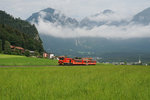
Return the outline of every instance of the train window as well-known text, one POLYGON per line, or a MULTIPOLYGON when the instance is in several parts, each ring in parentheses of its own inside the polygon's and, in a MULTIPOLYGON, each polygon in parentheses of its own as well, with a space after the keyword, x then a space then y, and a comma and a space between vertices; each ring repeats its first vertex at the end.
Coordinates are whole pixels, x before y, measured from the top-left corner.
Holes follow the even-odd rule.
POLYGON ((75 60, 75 62, 82 62, 82 60, 75 60))
POLYGON ((88 61, 88 63, 95 63, 95 61, 88 61))
POLYGON ((64 60, 64 58, 62 57, 60 58, 58 59, 60 60, 64 60))

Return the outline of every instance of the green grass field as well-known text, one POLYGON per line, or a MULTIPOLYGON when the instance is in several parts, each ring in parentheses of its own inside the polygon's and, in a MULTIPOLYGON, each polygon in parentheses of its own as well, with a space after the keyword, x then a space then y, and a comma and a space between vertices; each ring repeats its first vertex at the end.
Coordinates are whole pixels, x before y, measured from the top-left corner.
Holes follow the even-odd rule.
POLYGON ((94 66, 70 66, 58 67, 60 66, 54 67, 1 67, 0 70, 0 100, 150 100, 150 66, 125 66, 105 65, 98 65, 94 66))
POLYGON ((0 54, 0 66, 26 66, 30 65, 28 66, 41 65, 59 65, 57 63, 58 61, 57 60, 53 60, 41 58, 26 57, 24 56, 10 55, 8 55, 0 54))

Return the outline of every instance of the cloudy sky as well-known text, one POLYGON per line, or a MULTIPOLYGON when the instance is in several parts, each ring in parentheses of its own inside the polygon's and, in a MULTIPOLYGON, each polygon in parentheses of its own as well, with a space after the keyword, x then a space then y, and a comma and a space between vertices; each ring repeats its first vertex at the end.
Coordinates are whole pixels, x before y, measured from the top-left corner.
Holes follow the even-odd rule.
MULTIPOLYGON (((118 21, 118 15, 120 18, 124 17, 129 18, 141 11, 149 7, 150 7, 150 0, 0 0, 0 10, 3 10, 12 15, 15 17, 19 17, 23 19, 26 19, 34 13, 46 8, 50 7, 56 9, 60 11, 66 15, 77 19, 80 20, 85 17, 88 16, 95 15, 93 14, 99 13, 106 9, 110 9, 118 13, 117 17, 113 17, 105 18, 108 20, 117 18, 118 21)), ((93 29, 89 30, 78 28, 74 30, 73 30, 69 28, 63 28, 59 26, 57 27, 51 23, 50 22, 46 22, 39 18, 39 22, 36 26, 40 34, 46 34, 51 35, 57 37, 68 38, 65 36, 72 37, 81 36, 83 37, 89 35, 87 36, 94 37, 115 38, 121 38, 125 39, 129 38, 133 38, 150 37, 150 25, 146 26, 136 25, 116 26, 103 25, 99 27, 94 27, 93 29), (48 30, 51 29, 51 31, 48 30)), ((100 15, 100 20, 104 20, 102 15, 101 17, 100 15)))
POLYGON ((27 18, 33 13, 45 8, 50 7, 57 9, 61 11, 67 15, 75 18, 80 19, 86 16, 89 16, 104 10, 106 9, 110 9, 114 11, 119 12, 125 15, 130 16, 131 16, 144 9, 148 7, 150 7, 150 0, 0 0, 0 10, 4 10, 9 13, 16 17, 22 17, 20 18, 25 19, 27 18))

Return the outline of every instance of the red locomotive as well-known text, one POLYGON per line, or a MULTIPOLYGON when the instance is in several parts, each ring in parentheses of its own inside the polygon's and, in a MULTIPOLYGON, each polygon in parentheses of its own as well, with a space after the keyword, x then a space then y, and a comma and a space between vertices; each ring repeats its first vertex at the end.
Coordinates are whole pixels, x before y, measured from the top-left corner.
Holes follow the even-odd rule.
POLYGON ((78 57, 74 58, 69 58, 62 56, 60 57, 59 58, 59 62, 58 60, 59 65, 96 65, 96 60, 94 60, 91 58, 76 58, 78 57))

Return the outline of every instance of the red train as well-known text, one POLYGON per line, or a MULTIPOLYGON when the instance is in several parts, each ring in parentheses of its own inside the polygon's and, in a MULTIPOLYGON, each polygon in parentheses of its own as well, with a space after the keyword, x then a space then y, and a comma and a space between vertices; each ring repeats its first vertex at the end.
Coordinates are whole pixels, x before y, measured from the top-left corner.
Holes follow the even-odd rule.
POLYGON ((59 62, 58 60, 59 65, 96 65, 96 60, 94 60, 91 58, 76 58, 78 57, 74 58, 69 58, 62 56, 60 57, 59 58, 59 62))

